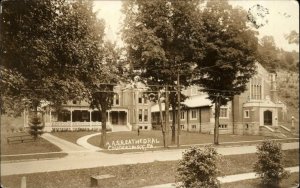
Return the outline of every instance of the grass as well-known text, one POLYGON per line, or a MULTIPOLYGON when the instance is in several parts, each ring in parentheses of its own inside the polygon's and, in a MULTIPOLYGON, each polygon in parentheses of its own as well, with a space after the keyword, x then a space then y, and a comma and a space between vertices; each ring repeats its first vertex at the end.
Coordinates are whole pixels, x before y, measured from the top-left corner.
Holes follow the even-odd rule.
MULTIPOLYGON (((107 134, 107 140, 110 144, 114 141, 120 140, 137 139, 141 139, 154 138, 158 140, 159 142, 158 144, 154 144, 154 148, 156 146, 163 146, 162 134, 161 131, 157 130, 154 130, 150 131, 141 131, 139 136, 138 136, 136 131, 126 132, 119 132, 111 133, 107 134)), ((187 145, 198 144, 213 143, 213 135, 207 134, 202 134, 191 132, 182 131, 180 137, 180 145, 187 145)), ((266 138, 267 137, 259 136, 235 135, 229 135, 225 134, 219 136, 219 143, 226 142, 251 141, 258 140, 262 140, 266 138)), ((99 146, 100 136, 100 135, 93 137, 89 139, 88 140, 89 143, 96 146, 99 146)), ((176 146, 176 144, 171 145, 171 133, 170 133, 167 138, 167 145, 170 146, 176 146)))
MULTIPOLYGON (((175 182, 175 178, 178 161, 174 161, 158 162, 141 164, 113 166, 107 167, 102 167, 87 169, 70 170, 64 171, 39 173, 22 175, 5 176, 1 177, 1 182, 4 186, 13 188, 14 187, 19 187, 22 176, 26 176, 28 187, 37 188, 41 187, 54 188, 89 187, 90 183, 90 176, 97 174, 110 174, 117 177, 113 179, 104 180, 100 183, 102 187, 111 188, 130 188, 161 184, 170 183, 175 182)), ((224 159, 217 164, 224 175, 229 175, 241 173, 246 173, 252 171, 253 165, 257 158, 255 154, 245 154, 247 155, 224 156, 224 159)), ((286 157, 283 164, 287 167, 295 166, 299 165, 299 150, 286 150, 288 151, 283 151, 286 157)))
MULTIPOLYGON (((253 179, 251 180, 245 180, 237 182, 222 184, 222 188, 266 188, 268 187, 264 187, 260 184, 260 180, 258 179, 253 179)), ((287 179, 285 179, 281 182, 280 187, 284 188, 293 187, 297 187, 295 186, 299 184, 299 173, 292 173, 290 177, 287 179)))
POLYGON ((27 133, 23 133, 19 132, 21 133, 10 133, 2 134, 1 137, 1 155, 13 155, 22 154, 37 153, 56 152, 60 152, 61 150, 60 148, 56 146, 44 139, 40 137, 35 141, 26 142, 22 143, 12 143, 8 144, 7 141, 7 137, 11 136, 28 135, 27 133))
POLYGON ((76 144, 76 141, 80 138, 84 136, 96 133, 98 132, 79 131, 81 132, 51 132, 51 134, 58 137, 68 141, 72 143, 76 144))
POLYGON ((1 161, 16 161, 31 160, 31 159, 33 160, 48 159, 61 158, 67 156, 67 154, 65 153, 46 153, 44 154, 32 154, 24 155, 8 156, 1 156, 1 161))

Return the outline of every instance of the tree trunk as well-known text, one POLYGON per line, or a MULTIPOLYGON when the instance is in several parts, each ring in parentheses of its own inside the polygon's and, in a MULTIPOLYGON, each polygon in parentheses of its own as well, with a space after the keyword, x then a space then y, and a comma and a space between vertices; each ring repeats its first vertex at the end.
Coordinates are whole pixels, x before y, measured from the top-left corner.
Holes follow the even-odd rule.
POLYGON ((106 109, 102 108, 101 113, 101 119, 102 125, 101 134, 100 147, 102 148, 106 148, 106 119, 107 121, 106 113, 106 109))
POLYGON ((220 98, 218 95, 215 103, 215 121, 214 136, 214 144, 217 145, 219 144, 219 123, 220 107, 220 103, 219 98, 220 98))
POLYGON ((232 115, 232 122, 233 134, 235 134, 235 128, 234 115, 234 98, 233 96, 232 103, 231 111, 232 115))
POLYGON ((164 129, 163 122, 163 118, 161 106, 160 96, 160 92, 159 92, 158 96, 158 100, 160 115, 160 122, 162 131, 163 139, 163 144, 165 148, 166 146, 165 131, 164 129))
POLYGON ((172 105, 172 118, 173 116, 172 121, 172 134, 171 143, 174 144, 175 144, 175 130, 176 132, 175 128, 176 124, 175 126, 176 122, 176 104, 174 105, 172 105))

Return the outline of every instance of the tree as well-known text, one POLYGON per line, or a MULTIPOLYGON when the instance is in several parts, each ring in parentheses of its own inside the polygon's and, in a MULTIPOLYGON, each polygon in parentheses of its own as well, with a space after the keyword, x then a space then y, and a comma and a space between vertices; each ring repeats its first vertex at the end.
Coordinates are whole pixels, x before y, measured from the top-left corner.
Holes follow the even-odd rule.
POLYGON ((110 109, 113 103, 114 93, 114 87, 122 78, 122 69, 120 65, 121 64, 118 50, 114 44, 110 42, 105 42, 103 46, 102 45, 103 53, 97 55, 102 57, 94 62, 93 69, 90 73, 86 75, 84 84, 88 90, 89 95, 89 99, 91 103, 91 108, 97 108, 101 113, 101 121, 102 125, 100 143, 100 147, 105 148, 106 146, 106 133, 107 129, 106 124, 106 111, 110 109))
POLYGON ((294 30, 293 30, 287 35, 285 35, 285 38, 288 40, 289 44, 299 44, 299 33, 294 30))
MULTIPOLYGON (((80 98, 84 92, 84 87, 80 78, 87 73, 89 65, 86 56, 89 54, 93 44, 86 40, 91 31, 87 25, 88 18, 81 14, 84 9, 83 5, 88 3, 85 1, 76 1, 56 0, 34 1, 21 0, 19 1, 7 1, 3 2, 3 10, 1 24, 1 42, 2 46, 1 55, 1 64, 7 69, 15 72, 19 74, 23 77, 23 83, 18 89, 19 92, 15 92, 13 96, 22 99, 28 99, 31 103, 32 109, 36 110, 42 100, 49 101, 53 104, 58 105, 69 99, 80 98)), ((92 11, 92 8, 86 11, 92 11)))
POLYGON ((201 30, 205 39, 204 45, 205 51, 203 58, 199 60, 195 72, 197 76, 194 80, 197 85, 201 86, 203 91, 208 93, 210 99, 215 105, 215 116, 214 139, 214 144, 219 144, 219 124, 220 106, 227 104, 228 101, 232 100, 234 95, 238 95, 246 90, 246 84, 255 72, 255 54, 257 47, 257 39, 254 32, 249 27, 247 24, 246 12, 239 8, 232 8, 227 1, 208 1, 206 6, 198 17, 200 17, 203 23, 201 30))
MULTIPOLYGON (((139 75, 148 86, 155 85, 152 89, 156 91, 164 89, 165 91, 175 90, 175 83, 178 72, 180 76, 181 85, 188 86, 190 81, 192 68, 194 64, 194 56, 201 56, 201 51, 196 44, 201 43, 201 36, 199 33, 199 20, 195 17, 198 10, 199 1, 194 0, 190 1, 174 1, 164 0, 146 1, 130 0, 123 3, 123 13, 126 15, 123 27, 123 39, 126 44, 127 55, 128 59, 133 65, 134 68, 140 70, 139 75)), ((166 97, 166 119, 168 119, 169 100, 166 97)), ((165 129, 168 128, 168 122, 167 120, 162 131, 165 140, 165 129)), ((173 136, 175 135, 175 129, 173 126, 172 130, 173 136)), ((171 139, 175 141, 175 136, 171 139)), ((177 106, 173 104, 170 106, 177 106)))
POLYGON ((44 125, 43 125, 40 117, 36 116, 36 115, 35 113, 33 117, 31 117, 31 118, 29 126, 29 131, 30 135, 32 135, 35 141, 38 137, 38 136, 42 134, 43 132, 44 125))
POLYGON ((273 36, 265 36, 261 38, 260 43, 259 45, 258 43, 258 48, 257 53, 258 51, 258 57, 257 55, 258 60, 268 71, 272 72, 276 72, 277 71, 275 70, 279 68, 279 60, 278 56, 279 52, 278 48, 276 46, 273 36))
POLYGON ((288 172, 284 170, 283 164, 283 154, 281 148, 281 144, 274 141, 266 140, 258 146, 257 147, 257 152, 256 152, 258 159, 254 166, 254 169, 261 179, 262 184, 267 186, 268 187, 278 187, 282 179, 286 178, 290 175, 289 174, 288 172))
POLYGON ((217 166, 217 162, 220 157, 215 148, 207 146, 203 149, 196 147, 192 147, 187 150, 183 153, 183 158, 179 161, 179 165, 177 169, 177 182, 181 182, 179 187, 188 188, 194 188, 203 187, 205 188, 218 187, 219 183, 217 177, 220 172, 217 166))

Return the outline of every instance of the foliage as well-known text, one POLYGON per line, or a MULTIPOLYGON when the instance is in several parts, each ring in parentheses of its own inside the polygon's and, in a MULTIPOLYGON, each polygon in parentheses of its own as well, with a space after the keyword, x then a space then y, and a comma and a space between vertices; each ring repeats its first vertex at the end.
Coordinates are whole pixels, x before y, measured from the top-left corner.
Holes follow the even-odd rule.
POLYGON ((288 40, 289 44, 294 44, 292 43, 297 44, 299 44, 299 33, 294 30, 292 31, 287 35, 284 37, 288 40))
POLYGON ((180 187, 192 188, 203 187, 209 188, 214 187, 218 187, 218 182, 217 177, 219 173, 217 166, 217 162, 219 155, 216 150, 216 149, 211 146, 206 146, 203 150, 198 147, 192 147, 185 151, 183 155, 183 159, 179 161, 179 165, 177 170, 178 174, 178 180, 176 181, 181 181, 182 183, 180 187))
MULTIPOLYGON (((123 27, 123 39, 126 45, 127 57, 135 73, 141 77, 145 84, 155 91, 161 90, 165 87, 170 86, 169 90, 175 90, 175 83, 178 74, 180 74, 180 85, 189 86, 192 75, 192 68, 195 64, 195 57, 200 58, 201 52, 198 43, 201 43, 201 35, 199 29, 199 20, 196 15, 198 9, 199 1, 195 0, 189 1, 180 1, 160 0, 148 1, 130 0, 124 2, 122 10, 125 16, 123 27)), ((169 109, 167 102, 165 109, 169 109)), ((170 102, 177 102, 175 99, 170 102)))
POLYGON ((281 144, 274 141, 265 140, 261 145, 257 146, 257 152, 256 152, 258 159, 254 166, 254 169, 261 179, 263 185, 267 185, 269 187, 278 187, 283 178, 287 178, 289 174, 288 172, 284 170, 283 163, 283 154, 281 148, 281 144))
POLYGON ((245 91, 247 83, 256 71, 256 66, 255 66, 257 43, 256 33, 247 25, 248 20, 246 15, 247 13, 240 8, 234 8, 225 1, 208 1, 206 6, 198 17, 200 17, 203 23, 201 29, 204 39, 203 43, 205 51, 203 55, 203 58, 199 59, 196 69, 197 77, 194 79, 196 84, 202 87, 204 92, 207 92, 211 101, 215 103, 215 136, 214 143, 218 145, 218 137, 220 105, 225 105, 228 101, 232 100, 234 95, 237 95, 245 91))
POLYGON ((44 124, 42 122, 41 118, 36 115, 32 115, 34 116, 30 119, 29 128, 30 128, 29 131, 30 135, 34 137, 35 141, 37 139, 40 134, 41 136, 43 132, 44 124))
POLYGON ((113 99, 115 94, 114 92, 114 88, 119 81, 123 78, 122 72, 121 61, 119 61, 119 50, 114 43, 107 41, 102 46, 103 50, 101 54, 96 54, 99 56, 103 56, 96 61, 95 60, 93 70, 88 74, 87 74, 85 79, 84 84, 87 89, 88 97, 92 108, 97 108, 101 113, 102 131, 101 138, 100 147, 105 148, 107 127, 106 126, 106 111, 111 108, 113 103, 113 99))
MULTIPOLYGON (((29 99, 32 107, 36 108, 42 100, 48 101, 52 104, 59 105, 63 102, 69 99, 82 98, 85 93, 84 86, 82 83, 83 75, 87 74, 90 70, 90 65, 93 58, 93 53, 98 50, 97 45, 98 41, 94 40, 93 36, 103 36, 104 32, 97 27, 104 27, 102 21, 95 21, 101 23, 96 26, 93 21, 97 18, 92 16, 92 2, 84 1, 51 0, 39 1, 33 1, 21 0, 19 1, 7 1, 3 2, 3 10, 1 24, 1 41, 2 45, 1 56, 1 64, 6 69, 14 72, 22 78, 22 84, 18 84, 17 92, 5 92, 21 99, 29 99)), ((12 81, 10 85, 14 85, 12 81)))

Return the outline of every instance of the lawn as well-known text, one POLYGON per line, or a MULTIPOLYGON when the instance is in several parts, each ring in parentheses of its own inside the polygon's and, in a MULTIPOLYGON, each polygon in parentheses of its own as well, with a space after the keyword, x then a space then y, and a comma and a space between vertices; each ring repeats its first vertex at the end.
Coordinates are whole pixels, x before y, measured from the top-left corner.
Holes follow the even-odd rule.
MULTIPOLYGON (((134 140, 151 138, 157 139, 159 143, 152 144, 155 146, 163 146, 162 134, 161 131, 157 130, 153 130, 151 131, 141 131, 139 137, 136 131, 124 132, 115 132, 107 134, 107 141, 111 144, 114 140, 114 142, 123 140, 123 141, 131 139, 136 139, 134 140)), ((209 143, 213 143, 213 135, 207 134, 203 134, 191 132, 182 131, 180 137, 180 144, 182 145, 203 144, 209 143)), ((266 138, 266 137, 261 136, 233 135, 224 134, 219 136, 219 141, 221 144, 225 142, 251 141, 258 140, 262 140, 266 138)), ((96 146, 99 146, 100 136, 100 135, 92 137, 88 141, 89 143, 96 146)), ((176 146, 176 144, 171 144, 171 133, 170 133, 167 138, 167 142, 168 146, 176 146)))
MULTIPOLYGON (((104 180, 101 182, 102 187, 110 188, 114 187, 115 188, 131 188, 175 182, 175 178, 178 161, 157 162, 131 165, 125 165, 105 167, 101 167, 88 169, 70 170, 66 171, 50 172, 21 175, 5 176, 1 177, 1 183, 6 187, 19 187, 22 176, 26 176, 28 187, 37 188, 41 187, 54 188, 89 187, 90 183, 90 176, 97 174, 110 174, 116 176, 116 179, 104 180)), ((222 161, 218 162, 218 166, 224 175, 228 175, 251 172, 254 163, 257 159, 255 154, 245 154, 247 155, 224 156, 222 161)), ((288 151, 283 151, 286 157, 284 161, 285 168, 299 165, 299 150, 286 150, 288 151)))
POLYGON ((18 133, 11 133, 1 134, 1 155, 13 155, 22 154, 37 153, 56 152, 60 152, 61 150, 60 148, 56 146, 44 139, 40 137, 35 141, 31 141, 22 143, 12 143, 8 144, 7 141, 7 137, 12 136, 27 135, 29 134, 20 132, 18 133))
POLYGON ((98 132, 88 131, 80 131, 78 132, 51 132, 51 134, 58 137, 73 143, 76 144, 76 141, 80 138, 84 136, 96 133, 98 132))
MULTIPOLYGON (((263 188, 267 188, 269 187, 265 187, 261 186, 260 181, 260 179, 254 179, 250 180, 245 180, 237 182, 222 184, 222 188, 256 188, 258 187, 263 188)), ((284 188, 288 188, 297 187, 296 185, 300 184, 299 183, 299 173, 292 173, 290 177, 287 179, 285 179, 281 182, 280 187, 284 188)))

